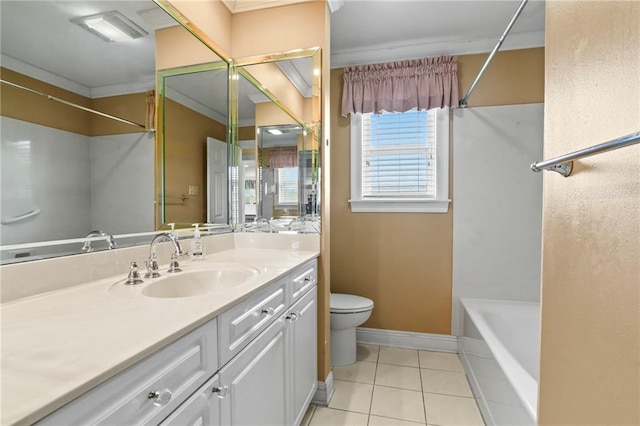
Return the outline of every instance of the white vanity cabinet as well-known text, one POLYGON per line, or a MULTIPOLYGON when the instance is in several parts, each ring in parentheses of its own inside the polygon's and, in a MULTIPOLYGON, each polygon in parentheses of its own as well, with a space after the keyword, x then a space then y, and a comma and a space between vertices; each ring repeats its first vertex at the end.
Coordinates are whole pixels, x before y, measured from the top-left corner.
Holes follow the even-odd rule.
POLYGON ((243 425, 299 425, 317 386, 317 285, 316 260, 313 259, 257 291, 208 322, 119 374, 40 421, 41 425, 83 425, 87 424, 132 425, 136 424, 172 426, 194 425, 243 425))
POLYGON ((290 360, 289 365, 291 378, 290 387, 292 395, 290 400, 292 405, 290 413, 292 421, 288 424, 299 425, 317 388, 317 287, 313 286, 303 297, 290 308, 287 318, 290 322, 288 328, 290 348, 289 353, 290 360))
POLYGON ((166 417, 212 376, 218 370, 217 353, 217 325, 214 319, 186 335, 73 401, 41 420, 38 424, 45 425, 112 425, 157 424, 166 417))
POLYGON ((287 348, 287 324, 283 314, 278 318, 255 340, 249 345, 220 371, 220 384, 228 390, 226 397, 221 400, 221 424, 226 425, 235 425, 280 426, 290 424, 288 412, 288 386, 289 380, 287 348))
POLYGON ((226 389, 220 387, 218 374, 216 374, 193 395, 160 424, 163 426, 220 426, 220 405, 221 398, 225 396, 226 389))

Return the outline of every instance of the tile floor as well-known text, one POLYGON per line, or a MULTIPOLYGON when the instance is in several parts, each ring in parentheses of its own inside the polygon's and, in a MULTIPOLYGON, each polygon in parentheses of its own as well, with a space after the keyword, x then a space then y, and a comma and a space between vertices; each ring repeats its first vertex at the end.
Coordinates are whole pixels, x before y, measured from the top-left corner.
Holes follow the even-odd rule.
POLYGON ((485 425, 473 397, 461 363, 457 355, 453 354, 369 345, 358 345, 358 361, 353 365, 333 368, 334 387, 335 392, 328 407, 311 405, 302 422, 302 426, 328 426, 349 425, 390 426, 431 425, 435 426, 462 425, 466 426, 485 425))

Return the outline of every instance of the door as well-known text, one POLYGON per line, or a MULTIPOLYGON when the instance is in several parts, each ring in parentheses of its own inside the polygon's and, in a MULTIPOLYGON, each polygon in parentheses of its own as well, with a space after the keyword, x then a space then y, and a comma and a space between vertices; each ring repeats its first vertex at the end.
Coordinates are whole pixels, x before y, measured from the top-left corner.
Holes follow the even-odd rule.
POLYGON ((299 425, 317 388, 317 287, 314 287, 292 306, 286 317, 289 322, 289 332, 291 333, 290 346, 291 359, 290 366, 292 370, 292 417, 294 425, 299 425))
POLYGON ((219 373, 221 386, 228 389, 228 395, 221 401, 221 421, 222 425, 263 426, 281 426, 290 423, 288 414, 289 406, 286 402, 287 384, 289 377, 286 361, 285 341, 286 323, 283 314, 263 333, 227 364, 219 373))
POLYGON ((227 176, 228 172, 227 163, 227 143, 208 137, 207 138, 207 223, 228 223, 228 207, 227 184, 227 176))

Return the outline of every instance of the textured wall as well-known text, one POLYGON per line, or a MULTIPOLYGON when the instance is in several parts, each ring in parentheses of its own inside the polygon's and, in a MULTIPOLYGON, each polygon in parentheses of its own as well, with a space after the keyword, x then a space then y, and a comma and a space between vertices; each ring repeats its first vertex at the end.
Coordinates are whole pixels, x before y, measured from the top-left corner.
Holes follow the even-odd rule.
MULTIPOLYGON (((640 261, 640 144, 577 161, 573 175, 568 178, 545 171, 544 182, 542 293, 542 340, 540 378, 539 423, 543 425, 573 424, 588 425, 640 425, 640 261)), ((546 24, 545 157, 549 158, 593 145, 640 130, 640 2, 580 2, 548 1, 546 7, 546 24)))

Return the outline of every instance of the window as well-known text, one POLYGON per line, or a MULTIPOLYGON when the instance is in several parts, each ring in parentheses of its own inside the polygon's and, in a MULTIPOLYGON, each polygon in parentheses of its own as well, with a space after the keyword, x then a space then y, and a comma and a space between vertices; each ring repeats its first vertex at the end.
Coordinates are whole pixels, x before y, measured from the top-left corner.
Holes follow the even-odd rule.
POLYGON ((289 205, 298 203, 298 167, 291 167, 289 168, 281 168, 277 169, 278 183, 278 205, 289 205))
POLYGON ((413 111, 402 113, 362 114, 351 114, 351 211, 356 212, 426 212, 447 213, 449 204, 448 193, 449 132, 448 109, 435 109, 427 111, 413 111))

